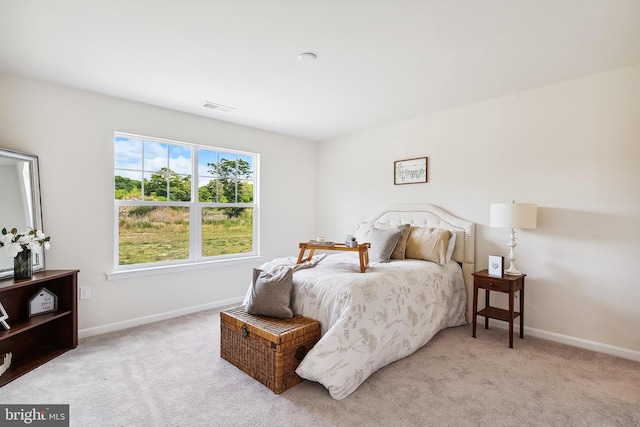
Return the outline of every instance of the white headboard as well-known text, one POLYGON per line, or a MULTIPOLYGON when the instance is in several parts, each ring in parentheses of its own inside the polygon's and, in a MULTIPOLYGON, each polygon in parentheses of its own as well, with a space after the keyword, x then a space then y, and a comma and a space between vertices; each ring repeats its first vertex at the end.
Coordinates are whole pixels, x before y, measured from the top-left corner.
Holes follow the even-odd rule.
POLYGON ((437 206, 429 204, 398 204, 389 207, 362 221, 368 223, 382 223, 395 225, 404 224, 410 224, 420 226, 430 226, 449 230, 456 234, 456 243, 452 258, 461 264, 467 293, 467 321, 471 322, 472 310, 473 286, 473 274, 475 270, 475 224, 471 222, 455 216, 437 206))

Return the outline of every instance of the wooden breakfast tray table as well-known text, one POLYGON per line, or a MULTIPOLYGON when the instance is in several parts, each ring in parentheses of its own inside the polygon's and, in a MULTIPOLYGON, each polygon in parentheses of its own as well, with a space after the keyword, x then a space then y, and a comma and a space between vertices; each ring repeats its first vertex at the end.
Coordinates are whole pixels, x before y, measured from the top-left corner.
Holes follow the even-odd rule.
POLYGON ((343 243, 337 243, 329 245, 312 244, 308 242, 303 242, 299 244, 300 252, 296 264, 300 264, 303 262, 311 260, 315 250, 349 251, 359 252, 360 272, 364 273, 369 264, 369 259, 368 250, 370 247, 370 243, 366 243, 358 244, 355 248, 348 247, 343 243), (309 254, 307 258, 303 258, 307 249, 309 249, 309 254))

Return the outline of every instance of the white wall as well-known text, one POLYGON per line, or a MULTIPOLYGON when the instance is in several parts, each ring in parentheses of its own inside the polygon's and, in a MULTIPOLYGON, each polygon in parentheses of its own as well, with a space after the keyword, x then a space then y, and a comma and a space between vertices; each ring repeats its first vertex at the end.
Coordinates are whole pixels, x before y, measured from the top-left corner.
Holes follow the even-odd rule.
POLYGON ((261 153, 262 249, 265 259, 296 254, 298 241, 317 234, 338 239, 355 228, 356 223, 389 203, 430 202, 477 223, 476 268, 485 268, 488 254, 506 254, 507 230, 488 228, 490 203, 514 200, 539 204, 539 229, 519 232, 518 267, 527 273, 526 309, 527 332, 620 353, 637 359, 640 354, 640 284, 633 267, 640 254, 640 139, 640 65, 368 130, 319 144, 159 108, 0 74, 0 147, 36 154, 40 161, 45 232, 53 236, 52 247, 47 254, 48 269, 80 269, 80 285, 92 287, 92 299, 80 302, 80 328, 86 335, 238 299, 246 289, 254 263, 112 281, 105 280, 113 264, 113 208, 112 195, 113 131, 119 131, 261 153), (429 156, 429 183, 393 186, 393 160, 429 156))
POLYGON ((113 204, 113 132, 118 131, 232 149, 260 153, 261 221, 261 249, 265 258, 297 255, 299 240, 316 234, 316 195, 308 190, 316 187, 316 143, 123 100, 0 74, 0 147, 39 155, 43 211, 44 232, 52 236, 51 249, 46 253, 47 269, 80 269, 79 286, 91 286, 92 298, 79 302, 79 326, 82 336, 158 319, 207 307, 234 302, 244 295, 250 280, 252 267, 260 264, 258 260, 248 263, 142 277, 107 281, 105 274, 113 270, 114 209, 113 204))
POLYGON ((640 277, 635 270, 640 253, 640 65, 500 98, 361 132, 321 143, 319 147, 319 233, 331 238, 339 238, 356 227, 357 221, 392 203, 430 202, 441 206, 452 213, 477 223, 476 269, 486 268, 489 254, 507 254, 508 230, 489 228, 489 204, 497 202, 519 201, 539 204, 539 228, 518 231, 517 266, 526 273, 525 323, 528 332, 589 347, 593 347, 640 360, 640 277), (393 186, 393 160, 429 156, 428 184, 393 186))

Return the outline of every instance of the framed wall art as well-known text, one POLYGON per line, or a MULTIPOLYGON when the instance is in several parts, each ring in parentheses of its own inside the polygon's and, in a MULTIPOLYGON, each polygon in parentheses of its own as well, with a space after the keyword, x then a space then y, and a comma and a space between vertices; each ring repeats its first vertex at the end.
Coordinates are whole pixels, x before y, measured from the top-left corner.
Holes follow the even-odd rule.
POLYGON ((428 158, 425 157, 417 158, 394 161, 394 184, 396 185, 420 183, 426 183, 428 175, 428 158))

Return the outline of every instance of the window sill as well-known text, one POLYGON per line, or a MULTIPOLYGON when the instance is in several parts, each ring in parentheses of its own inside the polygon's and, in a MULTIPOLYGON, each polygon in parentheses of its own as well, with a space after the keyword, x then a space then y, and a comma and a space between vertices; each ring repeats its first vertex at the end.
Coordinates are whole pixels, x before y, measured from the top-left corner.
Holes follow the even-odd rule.
POLYGON ((149 276, 153 275, 185 271, 222 266, 226 266, 260 262, 264 262, 264 256, 250 256, 252 257, 226 259, 222 260, 208 261, 184 264, 167 265, 116 271, 106 273, 107 281, 116 280, 134 277, 149 276))

